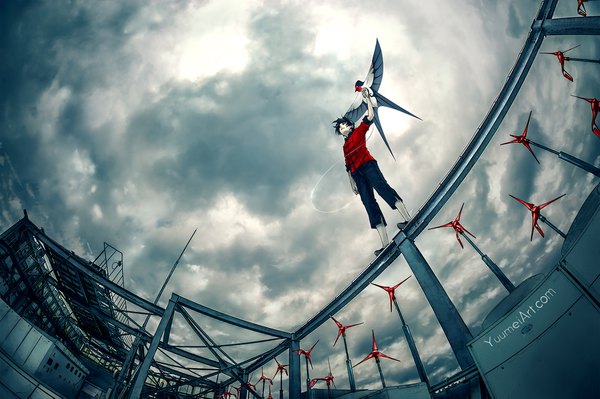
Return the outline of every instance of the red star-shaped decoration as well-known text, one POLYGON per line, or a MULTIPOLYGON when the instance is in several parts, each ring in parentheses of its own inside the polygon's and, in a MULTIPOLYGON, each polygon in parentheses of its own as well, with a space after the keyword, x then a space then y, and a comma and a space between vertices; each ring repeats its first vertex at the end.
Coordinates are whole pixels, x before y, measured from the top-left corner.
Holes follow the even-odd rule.
POLYGON ((461 206, 459 213, 455 220, 439 226, 429 228, 429 230, 446 227, 450 227, 454 229, 458 242, 463 249, 464 247, 460 239, 459 234, 463 234, 466 233, 470 235, 475 238, 477 238, 460 224, 460 220, 462 212, 464 206, 464 202, 461 206))
POLYGON ((374 331, 372 331, 372 350, 365 358, 355 365, 352 367, 355 367, 367 360, 373 357, 378 364, 380 362, 380 358, 385 358, 399 362, 401 361, 399 360, 391 357, 387 355, 386 355, 378 350, 374 334, 374 331))
POLYGON ((573 82, 573 77, 566 71, 564 67, 565 61, 571 60, 570 59, 570 58, 565 56, 564 54, 580 46, 580 44, 569 49, 564 51, 548 52, 542 52, 542 54, 546 54, 555 55, 557 58, 561 66, 561 70, 564 77, 569 80, 573 82))
POLYGON ((277 364, 277 368, 273 378, 275 378, 279 372, 280 373, 283 374, 284 371, 287 377, 288 373, 288 372, 286 368, 289 365, 279 363, 277 359, 275 357, 274 359, 277 364))
POLYGON ((258 381, 257 380, 257 384, 261 382, 262 381, 268 381, 272 386, 273 382, 272 379, 269 378, 264 375, 263 370, 261 367, 261 375, 258 381))
POLYGON ((566 193, 552 200, 537 206, 531 203, 526 202, 514 196, 509 194, 512 198, 519 202, 529 209, 532 214, 532 227, 530 241, 532 240, 534 229, 538 231, 541 236, 544 237, 544 234, 538 223, 538 220, 540 216, 540 211, 545 207, 566 195, 566 193))
POLYGON ((345 336, 345 332, 348 328, 362 324, 364 322, 344 326, 332 316, 331 315, 331 319, 334 321, 338 328, 338 332, 335 340, 333 346, 336 344, 340 336, 345 336))
POLYGON ((413 276, 411 275, 399 283, 392 287, 384 286, 373 283, 371 283, 371 284, 380 288, 384 290, 388 293, 390 302, 390 313, 392 310, 392 302, 396 299, 395 294, 395 290, 402 284, 411 277, 413 276))
POLYGON ((319 341, 318 339, 313 346, 307 351, 301 350, 303 349, 295 350, 293 352, 298 354, 299 356, 304 355, 308 361, 312 369, 311 351, 312 353, 312 351, 319 341))
POLYGON ((509 135, 515 139, 509 142, 501 143, 501 145, 511 144, 512 143, 523 144, 533 156, 538 163, 539 164, 540 163, 529 144, 530 142, 527 138, 528 127, 530 122, 532 112, 531 110, 524 130, 522 134, 518 136, 516 135, 511 135, 513 134, 509 135))

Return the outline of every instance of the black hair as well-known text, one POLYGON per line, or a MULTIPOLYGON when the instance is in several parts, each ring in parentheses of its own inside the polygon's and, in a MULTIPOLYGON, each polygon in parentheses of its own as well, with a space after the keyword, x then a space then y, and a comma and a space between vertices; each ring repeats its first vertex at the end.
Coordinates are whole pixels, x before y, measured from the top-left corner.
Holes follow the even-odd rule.
POLYGON ((341 135, 339 128, 342 123, 344 123, 352 127, 352 130, 354 130, 354 124, 351 120, 346 117, 341 117, 332 122, 332 124, 334 124, 335 133, 338 135, 341 135))

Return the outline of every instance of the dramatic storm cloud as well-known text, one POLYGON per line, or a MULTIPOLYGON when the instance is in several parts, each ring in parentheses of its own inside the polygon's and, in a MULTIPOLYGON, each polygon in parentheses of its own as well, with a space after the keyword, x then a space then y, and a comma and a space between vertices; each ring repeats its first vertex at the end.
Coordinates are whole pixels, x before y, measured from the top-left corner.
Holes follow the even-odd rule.
MULTIPOLYGON (((106 241, 125 253, 125 287, 152 301, 176 258, 194 229, 199 229, 159 303, 165 305, 172 292, 228 314, 292 332, 328 303, 368 265, 380 243, 358 198, 350 191, 342 159, 341 138, 335 136, 330 122, 344 113, 354 98, 353 83, 367 73, 376 38, 382 46, 386 70, 380 92, 422 118, 422 122, 391 110, 380 110, 381 119, 397 161, 393 160, 376 132, 368 143, 389 183, 398 190, 412 214, 418 210, 449 170, 493 103, 518 55, 537 10, 536 2, 503 1, 495 2, 465 1, 439 4, 410 1, 359 2, 227 1, 30 2, 4 2, 0 8, 0 230, 4 231, 28 210, 30 219, 63 245, 86 258, 95 259, 106 241)), ((565 233, 596 180, 590 175, 535 148, 540 165, 522 145, 499 145, 522 132, 531 110, 528 138, 597 165, 600 161, 600 140, 590 132, 590 104, 569 96, 598 97, 600 92, 597 64, 567 63, 575 82, 564 80, 555 56, 539 55, 512 107, 481 159, 429 227, 453 220, 464 202, 461 223, 477 237, 475 241, 516 284, 537 273, 546 273, 558 260, 563 239, 544 224, 545 239, 536 234, 530 243, 531 217, 509 194, 538 204, 567 193, 543 213, 565 233)), ((470 247, 460 248, 451 230, 424 231, 415 241, 475 336, 484 317, 507 293, 470 247)), ((372 328, 382 351, 403 361, 383 364, 388 385, 418 380, 396 313, 390 313, 387 294, 371 285, 336 316, 346 324, 365 322, 349 331, 350 353, 355 363, 369 353, 372 328)), ((458 368, 449 345, 414 277, 398 289, 398 298, 432 381, 440 381, 458 368)), ((329 322, 301 343, 304 348, 321 339, 313 354, 316 376, 326 374, 328 357, 339 388, 347 387, 342 349, 332 347, 336 326, 329 322)), ((546 37, 541 51, 564 50, 577 45, 577 57, 599 59, 600 50, 593 37, 546 37)), ((375 281, 391 286, 412 274, 402 256, 375 281)), ((363 388, 380 386, 374 364, 366 363, 356 369, 357 384, 363 388)), ((382 204, 391 237, 400 216, 382 204)), ((575 7, 562 1, 555 16, 575 16, 575 7)))

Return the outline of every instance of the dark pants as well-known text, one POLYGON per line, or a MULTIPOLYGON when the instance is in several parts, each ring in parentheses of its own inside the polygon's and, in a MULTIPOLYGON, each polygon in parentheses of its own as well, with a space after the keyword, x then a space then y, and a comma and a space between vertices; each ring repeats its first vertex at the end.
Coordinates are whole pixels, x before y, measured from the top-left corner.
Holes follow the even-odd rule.
POLYGON ((376 161, 368 161, 351 174, 356 183, 360 197, 367 212, 370 224, 373 229, 378 225, 382 223, 387 225, 383 215, 374 195, 374 189, 385 200, 392 209, 396 209, 395 203, 402 199, 393 188, 388 184, 380 170, 376 161))

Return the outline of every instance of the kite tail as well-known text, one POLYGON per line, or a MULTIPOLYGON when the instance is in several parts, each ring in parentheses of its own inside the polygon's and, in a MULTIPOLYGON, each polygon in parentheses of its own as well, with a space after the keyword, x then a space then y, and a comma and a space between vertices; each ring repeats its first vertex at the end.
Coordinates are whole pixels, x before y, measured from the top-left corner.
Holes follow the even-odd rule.
POLYGON ((374 94, 380 108, 382 105, 394 109, 395 109, 406 114, 407 114, 420 120, 422 120, 422 119, 403 108, 393 102, 382 95, 375 91, 374 94))
POLYGON ((375 111, 374 122, 385 144, 388 149, 394 160, 396 160, 396 159, 386 138, 382 127, 378 116, 377 111, 375 111))

